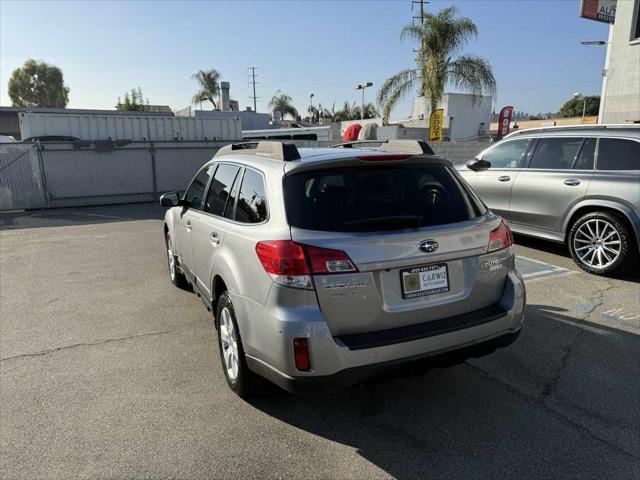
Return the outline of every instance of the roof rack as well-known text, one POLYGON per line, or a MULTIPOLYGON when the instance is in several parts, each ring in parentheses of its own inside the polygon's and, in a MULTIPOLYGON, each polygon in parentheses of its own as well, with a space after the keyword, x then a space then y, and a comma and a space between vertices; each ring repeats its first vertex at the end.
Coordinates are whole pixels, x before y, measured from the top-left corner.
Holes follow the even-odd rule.
POLYGON ((332 146, 332 148, 352 148, 355 146, 362 145, 379 144, 381 146, 370 148, 374 150, 386 152, 396 152, 412 154, 420 154, 435 155, 434 151, 431 148, 425 141, 419 140, 399 140, 392 139, 388 140, 361 140, 341 143, 332 146))
POLYGON ((284 161, 290 161, 297 160, 301 158, 295 144, 276 141, 261 141, 257 142, 244 142, 225 145, 217 151, 214 157, 236 154, 241 154, 252 155, 284 161))
POLYGON ((570 125, 558 126, 536 127, 513 131, 504 137, 504 138, 517 136, 523 134, 528 134, 537 132, 548 131, 592 130, 603 129, 636 129, 640 128, 639 124, 633 124, 629 123, 627 124, 602 124, 570 125))

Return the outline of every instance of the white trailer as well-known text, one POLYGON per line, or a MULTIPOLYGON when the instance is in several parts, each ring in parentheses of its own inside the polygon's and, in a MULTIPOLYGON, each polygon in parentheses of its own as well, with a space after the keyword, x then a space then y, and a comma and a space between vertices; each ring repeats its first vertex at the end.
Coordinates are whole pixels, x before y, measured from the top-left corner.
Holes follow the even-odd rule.
POLYGON ((23 140, 35 139, 45 137, 71 137, 88 141, 102 140, 159 141, 200 141, 237 140, 241 139, 241 121, 239 116, 220 118, 205 118, 162 116, 147 116, 119 114, 36 113, 32 112, 20 112, 19 117, 21 136, 23 140))

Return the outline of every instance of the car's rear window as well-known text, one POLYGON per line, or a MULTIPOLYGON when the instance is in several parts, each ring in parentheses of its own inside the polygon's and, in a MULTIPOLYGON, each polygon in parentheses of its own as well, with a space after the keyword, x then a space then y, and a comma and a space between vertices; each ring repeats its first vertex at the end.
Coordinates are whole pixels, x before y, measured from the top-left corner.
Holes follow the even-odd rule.
POLYGON ((363 232, 426 227, 465 221, 475 216, 472 206, 448 167, 441 165, 416 165, 380 166, 334 168, 309 171, 291 175, 285 178, 284 188, 287 217, 290 225, 304 229, 343 232, 363 232))

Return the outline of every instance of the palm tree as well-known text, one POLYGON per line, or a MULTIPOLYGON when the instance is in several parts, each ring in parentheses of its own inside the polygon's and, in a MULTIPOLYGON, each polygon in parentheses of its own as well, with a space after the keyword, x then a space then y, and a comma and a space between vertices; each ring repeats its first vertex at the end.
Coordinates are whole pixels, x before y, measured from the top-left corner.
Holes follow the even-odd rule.
POLYGON ((297 119, 298 113, 292 103, 293 101, 291 97, 284 93, 278 90, 274 96, 271 99, 268 105, 272 110, 273 114, 274 113, 279 111, 283 120, 287 113, 297 119))
POLYGON ((496 95, 496 83, 490 63, 486 59, 470 54, 455 56, 468 40, 478 35, 477 27, 471 19, 464 17, 455 19, 457 12, 456 7, 448 7, 435 14, 426 14, 422 25, 405 25, 401 32, 401 38, 411 38, 418 42, 419 50, 416 62, 416 68, 405 69, 385 81, 378 94, 378 102, 383 108, 383 119, 386 124, 392 110, 401 98, 414 88, 418 87, 418 93, 427 100, 433 113, 444 93, 445 86, 450 83, 457 88, 468 91, 475 95, 486 93, 496 95))
POLYGON ((214 110, 216 107, 215 98, 220 96, 220 74, 217 70, 213 69, 209 70, 200 70, 191 77, 199 83, 200 90, 194 95, 192 100, 194 104, 204 101, 209 101, 212 103, 214 110))

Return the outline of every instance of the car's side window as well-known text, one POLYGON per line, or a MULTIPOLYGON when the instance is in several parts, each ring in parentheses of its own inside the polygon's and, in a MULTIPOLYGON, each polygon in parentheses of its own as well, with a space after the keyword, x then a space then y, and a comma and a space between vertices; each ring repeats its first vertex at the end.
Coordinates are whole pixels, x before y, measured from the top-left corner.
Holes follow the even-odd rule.
POLYGON ((594 166, 594 158, 595 154, 596 138, 586 138, 578 155, 574 164, 573 168, 577 170, 593 170, 594 166))
POLYGON ((640 142, 632 140, 608 138, 602 138, 599 140, 597 160, 597 170, 640 170, 640 142))
POLYGON ((267 202, 263 177, 257 172, 247 169, 245 173, 239 193, 236 220, 245 223, 261 223, 267 219, 267 202))
POLYGON ((491 162, 491 169, 508 168, 518 168, 521 164, 522 160, 530 141, 529 139, 518 139, 501 143, 490 149, 483 155, 482 159, 491 162))
POLYGON ((227 202, 230 196, 230 193, 234 180, 240 169, 238 166, 224 163, 219 165, 211 182, 207 196, 204 210, 215 215, 223 216, 227 202))
POLYGON ((530 163, 528 168, 541 169, 553 169, 558 170, 571 169, 579 149, 583 141, 583 138, 540 138, 536 146, 530 163))
POLYGON ((183 198, 184 204, 188 207, 195 209, 201 209, 203 196, 207 185, 212 174, 215 169, 215 165, 210 165, 200 170, 189 186, 183 198))
POLYGON ((238 194, 239 185, 241 180, 242 180, 243 172, 239 171, 234 180, 231 188, 229 197, 228 197, 224 212, 224 217, 230 219, 235 219, 235 213, 236 201, 238 194))

